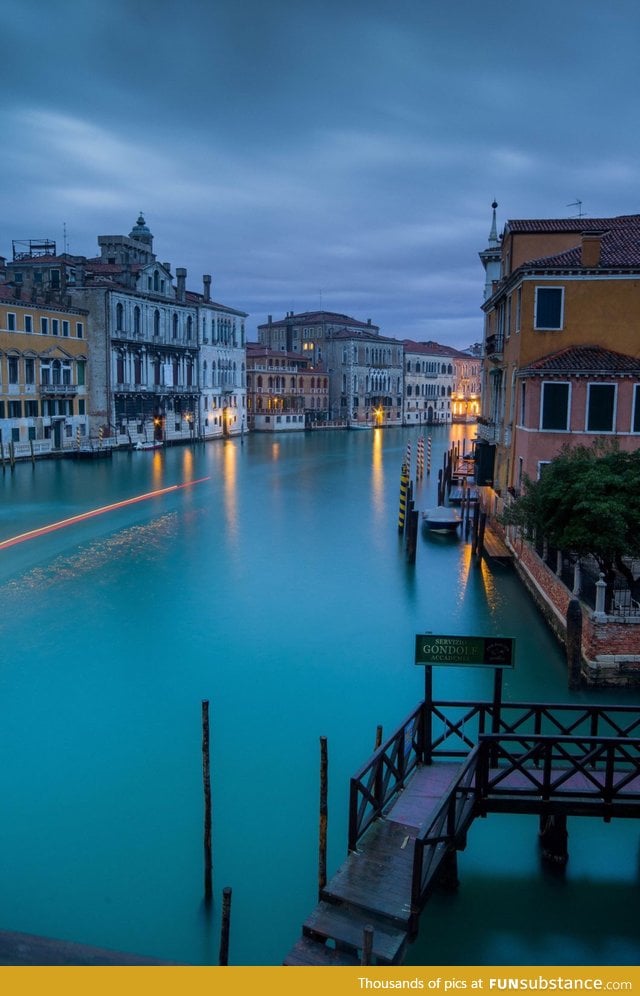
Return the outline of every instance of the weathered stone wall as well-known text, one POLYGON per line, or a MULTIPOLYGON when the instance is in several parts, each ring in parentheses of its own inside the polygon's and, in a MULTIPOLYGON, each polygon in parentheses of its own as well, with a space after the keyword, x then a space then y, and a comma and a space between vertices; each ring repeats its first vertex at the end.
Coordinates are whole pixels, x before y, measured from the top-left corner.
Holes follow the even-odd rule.
MULTIPOLYGON (((582 604, 583 621, 582 634, 582 676, 585 683, 594 686, 613 686, 640 685, 640 616, 612 617, 594 613, 582 604)), ((514 567, 553 631, 564 647, 566 639, 566 614, 572 594, 555 574, 541 559, 530 544, 518 538, 511 542, 505 537, 515 556, 514 567)))

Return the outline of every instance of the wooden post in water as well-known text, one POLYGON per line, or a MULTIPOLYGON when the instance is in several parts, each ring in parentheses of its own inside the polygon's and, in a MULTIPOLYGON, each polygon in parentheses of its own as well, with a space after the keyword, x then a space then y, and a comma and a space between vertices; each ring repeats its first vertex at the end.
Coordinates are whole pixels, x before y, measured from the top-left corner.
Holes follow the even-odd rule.
POLYGON ((552 814, 550 815, 541 815, 539 837, 542 850, 542 857, 556 867, 565 865, 568 860, 568 842, 567 819, 566 814, 552 814))
POLYGON ((361 961, 361 966, 370 966, 372 962, 373 941, 374 929, 372 925, 366 925, 363 929, 363 941, 361 961))
POLYGON ((232 890, 230 887, 224 887, 223 892, 221 935, 219 957, 219 966, 228 966, 229 941, 231 908, 232 890))
POLYGON ((209 731, 209 700, 202 700, 202 759, 204 802, 204 894, 206 903, 210 903, 212 899, 213 880, 212 871, 212 848, 211 833, 212 817, 211 794, 209 731))
POLYGON ((484 510, 480 512, 479 520, 478 537, 476 547, 476 551, 478 559, 477 562, 480 563, 482 558, 484 546, 484 535, 486 526, 487 514, 484 510))
POLYGON ((374 750, 376 750, 382 745, 383 726, 379 724, 376 730, 376 734, 374 750))
POLYGON ((326 861, 327 851, 328 798, 328 763, 327 738, 323 735, 320 739, 320 803, 319 826, 319 849, 318 872, 318 894, 320 898, 327 881, 326 861))
POLYGON ((30 446, 30 452, 32 465, 35 465, 35 457, 33 440, 31 439, 29 440, 30 446))
POLYGON ((15 467, 15 448, 13 440, 10 440, 9 445, 9 453, 10 465, 12 469, 15 467))
POLYGON ((582 613, 580 602, 577 598, 572 598, 569 602, 566 617, 566 647, 568 678, 568 688, 575 691, 581 687, 582 641, 582 613))
POLYGON ((406 526, 406 558, 409 564, 415 564, 417 547, 418 517, 419 513, 414 507, 413 501, 411 501, 409 507, 406 526))
POLYGON ((0 428, 0 460, 4 471, 5 464, 4 447, 3 437, 2 434, 2 430, 0 428))
POLYGON ((475 555, 478 551, 478 536, 479 526, 480 504, 478 500, 474 507, 473 515, 472 548, 472 554, 475 555))

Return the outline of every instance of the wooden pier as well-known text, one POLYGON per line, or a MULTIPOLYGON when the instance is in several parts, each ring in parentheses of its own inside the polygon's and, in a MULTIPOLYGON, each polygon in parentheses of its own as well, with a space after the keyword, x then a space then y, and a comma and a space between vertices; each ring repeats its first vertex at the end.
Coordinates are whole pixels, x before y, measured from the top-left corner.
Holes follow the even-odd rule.
POLYGON ((348 858, 321 891, 318 904, 303 924, 301 937, 284 959, 284 965, 364 965, 365 936, 372 933, 371 963, 402 964, 407 946, 417 935, 420 914, 436 885, 457 885, 457 852, 465 847, 468 828, 476 817, 498 812, 538 815, 544 855, 553 861, 566 861, 566 818, 571 815, 596 816, 607 822, 615 817, 640 818, 640 707, 620 707, 455 701, 421 703, 351 780, 348 858))

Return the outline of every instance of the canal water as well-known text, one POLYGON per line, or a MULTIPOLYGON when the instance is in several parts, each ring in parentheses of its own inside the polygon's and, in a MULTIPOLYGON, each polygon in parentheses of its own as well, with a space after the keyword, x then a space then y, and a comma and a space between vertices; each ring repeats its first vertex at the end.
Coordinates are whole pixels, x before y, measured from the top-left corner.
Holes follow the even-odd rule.
MULTIPOLYGON (((0 927, 195 964, 217 964, 222 888, 232 887, 230 964, 280 965, 316 900, 320 736, 327 736, 329 751, 329 875, 346 857, 348 777, 370 756, 378 723, 388 736, 423 696, 423 671, 412 662, 417 632, 512 636, 516 641, 516 668, 505 677, 505 699, 624 701, 626 693, 568 693, 563 656, 511 571, 476 565, 462 539, 420 535, 415 566, 408 566, 397 529, 400 469, 408 441, 417 450, 417 429, 294 434, 281 440, 259 435, 165 451, 116 453, 111 460, 23 463, 1 475, 0 541, 68 519, 74 521, 0 549, 0 927), (201 700, 210 700, 215 908, 207 914, 202 902, 201 700)), ((637 823, 570 820, 570 859, 564 877, 548 876, 540 867, 535 817, 492 817, 475 823, 459 863, 461 885, 456 895, 439 895, 426 906, 419 938, 409 951, 409 964, 638 964, 640 933, 635 908, 639 875, 637 823)), ((438 668, 434 678, 435 697, 492 697, 490 671, 438 668)), ((450 442, 472 436, 473 427, 433 428, 432 472, 415 491, 419 507, 435 504, 437 473, 450 442)))

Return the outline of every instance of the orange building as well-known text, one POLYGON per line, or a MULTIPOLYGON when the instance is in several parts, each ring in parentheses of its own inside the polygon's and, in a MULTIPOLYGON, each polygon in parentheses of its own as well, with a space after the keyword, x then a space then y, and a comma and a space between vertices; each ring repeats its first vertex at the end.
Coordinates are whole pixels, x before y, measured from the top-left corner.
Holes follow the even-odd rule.
POLYGON ((488 248, 479 254, 487 273, 483 370, 483 409, 479 427, 480 457, 484 479, 497 489, 519 490, 525 475, 536 480, 542 465, 554 457, 567 442, 589 445, 601 437, 615 437, 623 449, 636 449, 640 441, 640 215, 596 219, 584 218, 508 221, 500 241, 495 236, 495 212, 488 248))

